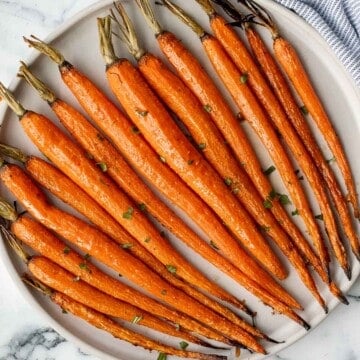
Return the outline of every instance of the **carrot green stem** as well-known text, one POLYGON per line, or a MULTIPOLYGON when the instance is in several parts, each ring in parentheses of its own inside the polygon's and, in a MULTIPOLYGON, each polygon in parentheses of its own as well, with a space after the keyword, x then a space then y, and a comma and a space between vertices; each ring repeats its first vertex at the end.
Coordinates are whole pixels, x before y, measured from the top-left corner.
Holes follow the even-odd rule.
POLYGON ((98 31, 100 43, 100 50, 103 57, 107 66, 111 65, 118 60, 113 47, 112 38, 111 24, 111 20, 110 15, 106 17, 97 19, 98 31))
POLYGON ((22 118, 26 112, 25 108, 17 101, 12 93, 0 82, 0 99, 3 98, 8 105, 19 118, 22 118))
POLYGON ((38 38, 33 35, 31 35, 31 39, 24 37, 23 38, 25 42, 26 43, 31 47, 39 51, 50 58, 52 60, 60 66, 64 65, 66 62, 64 57, 59 51, 48 44, 47 44, 38 38))
POLYGON ((29 275, 30 274, 25 273, 21 278, 23 282, 30 286, 31 287, 43 293, 44 295, 49 296, 53 295, 53 290, 52 290, 48 287, 38 280, 29 275))
POLYGON ((111 11, 111 19, 116 22, 120 30, 121 34, 121 38, 125 43, 129 51, 134 57, 137 61, 145 54, 145 50, 140 47, 139 41, 133 24, 126 12, 124 7, 118 2, 115 5, 117 11, 121 19, 120 21, 116 18, 115 14, 111 11))
POLYGON ((160 2, 187 25, 197 34, 199 38, 201 38, 206 35, 206 31, 191 17, 182 9, 169 0, 163 0, 160 2))
MULTIPOLYGON (((210 0, 196 0, 196 1, 203 9, 209 17, 213 16, 216 12, 216 11, 212 4, 210 0)), ((217 3, 217 1, 213 1, 216 3, 217 3)))
POLYGON ((22 77, 23 78, 37 91, 42 99, 50 104, 54 103, 56 101, 56 97, 54 93, 39 79, 33 74, 25 63, 21 61, 21 65, 18 72, 18 76, 22 77))
MULTIPOLYGON (((26 163, 29 157, 19 149, 6 144, 0 143, 0 152, 1 156, 8 157, 12 158, 13 159, 22 163, 26 163)), ((0 215, 1 217, 1 213, 0 215)))
POLYGON ((155 35, 156 36, 157 36, 163 32, 163 30, 161 26, 157 20, 154 13, 153 9, 150 4, 150 0, 135 0, 142 13, 148 24, 153 31, 155 35))

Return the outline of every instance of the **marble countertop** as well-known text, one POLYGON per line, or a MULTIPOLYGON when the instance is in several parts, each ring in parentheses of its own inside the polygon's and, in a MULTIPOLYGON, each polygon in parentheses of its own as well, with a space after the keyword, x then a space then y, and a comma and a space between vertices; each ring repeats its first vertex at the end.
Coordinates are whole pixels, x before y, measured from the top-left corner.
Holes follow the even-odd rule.
MULTIPOLYGON (((0 265, 0 360, 65 360, 96 360, 93 356, 84 353, 75 345, 67 341, 48 326, 39 314, 35 313, 25 302, 4 268, 0 265)), ((82 9, 97 1, 93 0, 59 0, 55 1, 35 0, 0 0, 0 79, 7 86, 16 74, 19 58, 26 58, 29 51, 21 40, 21 35, 29 35, 29 29, 40 37, 44 37, 71 16, 82 9)), ((348 293, 349 306, 339 306, 330 314, 326 320, 304 338, 269 360, 356 360, 360 359, 360 279, 348 293)))

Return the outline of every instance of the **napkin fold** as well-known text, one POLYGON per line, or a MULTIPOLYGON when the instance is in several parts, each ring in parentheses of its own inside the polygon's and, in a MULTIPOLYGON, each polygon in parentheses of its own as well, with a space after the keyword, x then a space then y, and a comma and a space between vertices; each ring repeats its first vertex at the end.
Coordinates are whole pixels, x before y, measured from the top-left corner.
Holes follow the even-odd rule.
POLYGON ((294 11, 316 29, 329 45, 343 64, 354 80, 358 87, 360 87, 360 0, 273 0, 294 11))

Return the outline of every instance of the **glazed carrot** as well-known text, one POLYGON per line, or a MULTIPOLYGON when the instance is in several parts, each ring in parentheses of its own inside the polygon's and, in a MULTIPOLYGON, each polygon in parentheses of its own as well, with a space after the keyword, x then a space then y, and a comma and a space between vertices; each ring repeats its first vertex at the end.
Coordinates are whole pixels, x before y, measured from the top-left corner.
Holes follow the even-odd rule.
MULTIPOLYGON (((44 257, 35 256, 29 261, 28 266, 31 273, 39 280, 46 285, 95 310, 107 315, 123 319, 128 322, 136 322, 137 324, 145 326, 172 336, 178 337, 179 335, 174 325, 169 324, 144 310, 122 301, 100 291, 72 274, 50 260, 44 257)), ((78 265, 84 267, 81 276, 85 272, 89 272, 88 263, 82 259, 78 265)))
POLYGON ((334 156, 344 179, 348 192, 348 198, 353 208, 355 217, 360 218, 360 212, 355 183, 351 173, 351 168, 347 159, 340 140, 322 103, 313 86, 305 68, 302 63, 301 59, 296 50, 289 41, 281 36, 278 29, 273 20, 266 11, 255 2, 250 0, 251 10, 256 10, 257 14, 272 33, 274 54, 276 58, 300 97, 304 104, 323 136, 334 156))
POLYGON ((189 215, 196 223, 213 241, 223 254, 237 267, 257 282, 269 292, 285 303, 292 307, 301 308, 299 304, 276 283, 252 258, 247 255, 239 244, 229 234, 217 217, 201 199, 192 192, 186 184, 172 171, 163 162, 159 161, 159 157, 142 137, 133 131, 135 127, 118 109, 85 75, 81 73, 73 66, 69 64, 57 50, 38 40, 26 40, 29 44, 45 54, 58 64, 63 81, 77 98, 81 105, 101 129, 112 141, 130 164, 162 193, 189 215))
MULTIPOLYGON (((193 331, 206 337, 214 332, 191 318, 158 302, 136 290, 109 276, 102 271, 90 262, 87 261, 38 222, 27 217, 22 216, 12 223, 10 230, 19 240, 34 250, 70 272, 76 277, 80 277, 84 281, 105 293, 123 301, 128 302, 137 307, 150 313, 180 325, 182 329, 193 331), (86 264, 87 271, 82 271, 78 264, 86 264)), ((194 343, 204 344, 202 341, 188 333, 183 332, 176 335, 194 343)))
POLYGON ((27 175, 18 166, 9 164, 0 169, 0 177, 4 184, 22 204, 38 221, 75 245, 83 251, 111 268, 167 304, 212 328, 216 328, 217 331, 233 341, 241 343, 258 352, 264 352, 263 348, 257 343, 254 337, 238 326, 225 319, 176 288, 172 286, 143 263, 131 255, 127 250, 120 247, 103 233, 82 220, 59 209, 49 203, 45 195, 27 175))
POLYGON ((237 299, 206 278, 203 274, 191 265, 173 248, 168 240, 164 238, 146 216, 142 213, 128 196, 118 188, 116 184, 88 159, 84 151, 72 141, 48 119, 38 114, 22 110, 21 124, 26 133, 39 149, 76 183, 80 185, 122 225, 125 229, 165 265, 179 276, 188 280, 197 286, 224 300, 229 300, 236 303, 237 299), (149 237, 151 238, 151 242, 144 242, 149 237), (65 161, 66 156, 70 157, 65 161))
POLYGON ((127 341, 136 346, 140 346, 144 348, 187 358, 192 358, 208 360, 226 359, 227 358, 217 355, 210 355, 180 350, 167 346, 135 332, 125 328, 110 318, 99 312, 81 303, 74 300, 63 293, 50 289, 40 282, 26 274, 22 277, 24 282, 44 293, 63 310, 80 318, 99 329, 103 330, 111 334, 116 338, 127 341))
MULTIPOLYGON (((221 270, 225 271, 229 275, 233 277, 232 273, 235 273, 235 278, 239 276, 239 271, 222 257, 217 251, 207 244, 164 204, 155 195, 142 181, 108 140, 100 134, 96 128, 81 114, 75 109, 56 97, 43 83, 32 74, 28 68, 23 64, 20 70, 21 74, 26 77, 27 81, 38 90, 41 96, 51 107, 65 127, 83 147, 94 158, 97 163, 105 163, 107 166, 107 172, 115 181, 120 186, 134 199, 142 206, 144 211, 148 211, 178 237, 179 237, 189 246, 211 262, 221 270)), ((94 223, 98 225, 98 219, 87 211, 91 206, 83 204, 90 202, 77 199, 78 205, 76 205, 77 210, 82 203, 80 212, 84 213, 84 209, 88 214, 84 214, 94 223)), ((70 193, 67 202, 74 202, 73 197, 70 193)), ((116 230, 111 232, 110 236, 116 239, 116 230)), ((243 305, 242 310, 252 313, 243 305)), ((42 180, 42 184, 49 188, 42 180)), ((236 304, 239 308, 242 304, 236 304)), ((57 180, 53 179, 50 184, 57 180)), ((38 174, 34 174, 36 179, 38 174)), ((105 227, 100 225, 100 229, 105 227)), ((29 167, 29 161, 26 166, 29 167)), ((58 190, 59 195, 63 197, 58 190)), ((106 225, 104 230, 106 233, 106 225)))
MULTIPOLYGON (((229 26, 225 19, 216 13, 214 8, 210 11, 208 8, 211 0, 198 0, 206 9, 210 19, 211 26, 216 36, 230 57, 242 73, 246 75, 247 81, 268 114, 274 125, 281 135, 294 157, 297 161, 312 188, 321 210, 326 231, 327 234, 337 259, 349 279, 351 278, 351 271, 345 248, 339 236, 334 215, 323 184, 323 180, 308 151, 304 144, 289 120, 281 104, 273 92, 259 68, 244 44, 236 33, 233 28, 229 26)), ((304 212, 299 209, 300 214, 305 220, 312 215, 304 212)), ((279 168, 280 174, 285 170, 279 168)))
POLYGON ((177 126, 159 99, 151 89, 139 71, 126 59, 118 59, 114 54, 110 54, 112 48, 111 41, 111 30, 107 31, 106 19, 99 19, 98 23, 103 55, 107 65, 107 78, 111 89, 129 116, 152 146, 158 152, 161 161, 166 162, 219 216, 228 226, 250 253, 262 263, 271 273, 280 278, 284 278, 286 274, 285 270, 265 239, 261 235, 254 222, 248 215, 245 210, 236 199, 228 190, 224 182, 216 172, 195 148, 177 126))
POLYGON ((290 90, 285 78, 276 62, 266 47, 259 34, 250 26, 246 26, 246 32, 247 38, 252 49, 263 71, 286 112, 294 127, 301 138, 312 157, 325 182, 336 207, 339 218, 344 229, 345 234, 349 240, 352 250, 356 257, 360 260, 360 244, 356 233, 352 224, 350 214, 344 197, 334 174, 316 142, 306 121, 290 90))
MULTIPOLYGON (((266 114, 248 85, 247 84, 247 75, 240 72, 229 57, 220 43, 216 38, 208 34, 192 19, 174 5, 167 0, 163 0, 164 4, 167 4, 180 15, 181 15, 188 25, 190 24, 201 40, 203 47, 215 70, 227 88, 244 117, 249 123, 262 141, 270 154, 285 183, 292 197, 293 202, 306 223, 309 232, 315 244, 324 268, 327 271, 329 259, 328 253, 318 227, 312 214, 305 194, 294 171, 290 160, 278 137, 276 132, 266 114)), ((268 196, 268 207, 270 207, 274 196, 270 193, 268 196)), ((212 22, 213 25, 215 20, 222 21, 220 16, 214 16, 212 22)))
MULTIPOLYGON (((138 3, 146 19, 153 30, 161 50, 174 67, 181 78, 197 97, 205 108, 211 109, 210 115, 231 147, 238 160, 252 180, 257 189, 265 201, 272 189, 272 186, 268 178, 264 173, 256 154, 242 129, 232 111, 213 81, 201 65, 197 59, 174 34, 163 30, 157 20, 147 0, 139 0, 138 3)), ((273 206, 270 210, 274 215, 282 224, 282 226, 293 240, 302 253, 304 258, 312 265, 321 276, 324 281, 328 283, 327 275, 323 269, 319 259, 312 249, 308 242, 290 219, 283 207, 277 202, 273 202, 273 206)))
POLYGON ((206 150, 203 154, 223 178, 232 191, 239 199, 247 210, 264 230, 268 233, 294 266, 302 280, 322 306, 326 308, 306 265, 297 249, 279 225, 277 220, 273 217, 272 213, 267 211, 260 196, 247 175, 236 161, 217 128, 211 121, 209 113, 211 109, 205 110, 190 89, 157 58, 152 54, 140 48, 133 27, 123 7, 117 3, 117 9, 128 26, 122 31, 128 31, 127 36, 132 41, 127 44, 130 51, 135 57, 138 62, 138 67, 150 85, 159 95, 164 102, 179 118, 186 126, 197 143, 206 143, 206 150), (142 54, 139 58, 138 54, 142 54))

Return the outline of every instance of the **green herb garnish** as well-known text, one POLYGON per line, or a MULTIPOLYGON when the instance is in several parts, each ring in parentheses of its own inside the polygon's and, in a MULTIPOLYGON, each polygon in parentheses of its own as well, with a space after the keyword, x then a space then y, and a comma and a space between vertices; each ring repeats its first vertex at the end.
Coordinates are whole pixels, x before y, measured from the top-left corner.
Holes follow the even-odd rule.
POLYGON ((68 254, 70 253, 71 249, 67 246, 63 249, 63 253, 67 255, 68 254))
POLYGON ((145 203, 142 203, 138 204, 138 207, 140 211, 145 212, 146 210, 146 204, 145 203))
POLYGON ((323 214, 318 214, 320 215, 316 215, 315 218, 319 220, 322 220, 323 222, 323 214))
POLYGON ((184 350, 190 345, 187 343, 188 342, 183 341, 182 340, 179 344, 181 349, 184 350))
POLYGON ((211 113, 212 109, 210 105, 208 104, 207 104, 203 106, 204 110, 209 113, 211 113))
POLYGON ((248 73, 243 73, 240 78, 240 82, 243 84, 245 84, 247 82, 248 78, 248 73))
POLYGON ((178 269, 174 266, 170 264, 166 265, 167 270, 171 273, 174 274, 176 274, 177 270, 178 269))
POLYGON ((108 168, 106 163, 104 162, 99 162, 95 164, 100 168, 102 172, 107 172, 107 170, 108 168))
POLYGON ((199 143, 198 145, 198 149, 202 151, 206 148, 206 143, 199 143))
POLYGON ((125 243, 120 246, 124 249, 130 249, 133 245, 133 243, 125 243))
POLYGON ((159 352, 159 355, 157 359, 158 360, 166 360, 167 359, 167 355, 166 354, 161 352, 160 354, 159 352))
POLYGON ((212 247, 216 250, 220 250, 220 249, 216 243, 214 241, 210 240, 210 243, 211 247, 212 247))
POLYGON ((144 117, 145 116, 149 113, 147 112, 149 111, 145 110, 136 109, 135 111, 137 115, 144 117))
POLYGON ((306 106, 304 105, 300 107, 300 110, 304 116, 305 116, 309 114, 309 112, 306 106))
POLYGON ((233 180, 231 178, 227 177, 224 179, 224 183, 228 186, 231 186, 233 182, 233 180))
POLYGON ((292 203, 291 202, 289 198, 286 194, 278 194, 280 203, 283 205, 287 205, 292 203))
POLYGON ((264 170, 263 173, 268 176, 269 175, 276 170, 275 166, 271 165, 268 169, 264 170))
POLYGON ((134 209, 132 207, 128 207, 127 211, 123 213, 122 217, 126 219, 130 219, 128 220, 132 219, 133 213, 134 213, 134 209))
POLYGON ((141 315, 138 315, 134 316, 134 317, 131 322, 134 324, 138 324, 143 318, 143 316, 141 315))
POLYGON ((298 209, 295 209, 295 210, 291 212, 292 217, 293 216, 295 216, 299 215, 299 213, 298 209))

